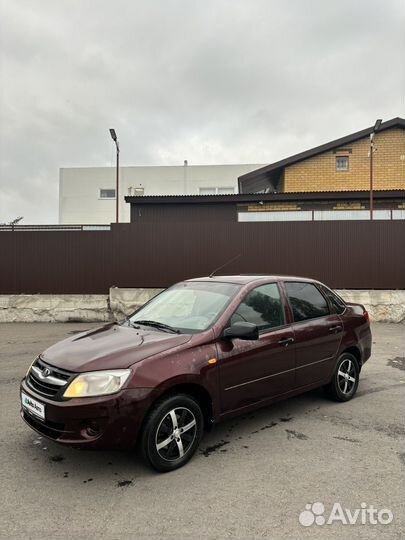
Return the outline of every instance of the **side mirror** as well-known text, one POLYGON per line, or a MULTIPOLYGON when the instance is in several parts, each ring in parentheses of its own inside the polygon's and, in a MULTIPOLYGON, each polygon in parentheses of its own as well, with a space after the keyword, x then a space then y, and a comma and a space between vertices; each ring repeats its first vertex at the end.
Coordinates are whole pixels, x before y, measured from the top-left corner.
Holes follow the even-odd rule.
POLYGON ((247 322, 236 322, 231 326, 225 329, 223 336, 230 339, 236 338, 244 340, 259 340, 259 331, 257 325, 247 322))

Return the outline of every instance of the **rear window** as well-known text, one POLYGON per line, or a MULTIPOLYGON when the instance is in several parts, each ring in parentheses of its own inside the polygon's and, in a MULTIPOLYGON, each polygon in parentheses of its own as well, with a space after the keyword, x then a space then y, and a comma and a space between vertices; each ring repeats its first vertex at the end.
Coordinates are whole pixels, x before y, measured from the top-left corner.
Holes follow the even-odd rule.
POLYGON ((293 313, 294 321, 301 321, 321 317, 329 314, 329 308, 325 298, 314 284, 302 282, 285 282, 285 285, 293 313))

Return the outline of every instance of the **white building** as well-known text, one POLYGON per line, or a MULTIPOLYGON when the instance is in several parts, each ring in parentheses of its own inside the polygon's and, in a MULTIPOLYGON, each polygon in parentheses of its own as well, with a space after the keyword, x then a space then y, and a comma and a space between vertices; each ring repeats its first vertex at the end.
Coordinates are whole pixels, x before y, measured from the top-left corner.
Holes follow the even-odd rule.
MULTIPOLYGON (((120 167, 119 198, 119 222, 130 222, 130 205, 125 202, 124 197, 128 195, 169 195, 222 194, 238 192, 237 178, 264 165, 257 164, 215 165, 188 165, 186 161, 183 166, 170 166, 120 167)), ((108 224, 115 221, 115 179, 116 171, 114 167, 99 167, 95 168, 60 168, 59 195, 59 224, 108 224)))

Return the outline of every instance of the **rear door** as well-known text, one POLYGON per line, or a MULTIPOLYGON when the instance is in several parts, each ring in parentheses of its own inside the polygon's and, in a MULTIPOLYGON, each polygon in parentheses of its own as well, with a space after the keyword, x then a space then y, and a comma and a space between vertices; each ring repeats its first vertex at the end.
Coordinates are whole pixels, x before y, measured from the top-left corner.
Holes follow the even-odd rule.
POLYGON ((285 281, 284 284, 293 320, 292 324, 295 340, 295 386, 300 387, 312 384, 327 378, 332 373, 343 332, 343 325, 339 316, 331 312, 327 300, 315 283, 303 282, 285 281))
POLYGON ((235 339, 220 339, 218 343, 218 354, 220 362, 221 404, 223 412, 238 409, 262 400, 285 392, 294 387, 294 336, 291 327, 286 321, 285 312, 279 287, 276 283, 269 283, 249 291, 230 319, 229 324, 240 321, 246 321, 256 324, 259 328, 259 339, 254 341, 235 339))

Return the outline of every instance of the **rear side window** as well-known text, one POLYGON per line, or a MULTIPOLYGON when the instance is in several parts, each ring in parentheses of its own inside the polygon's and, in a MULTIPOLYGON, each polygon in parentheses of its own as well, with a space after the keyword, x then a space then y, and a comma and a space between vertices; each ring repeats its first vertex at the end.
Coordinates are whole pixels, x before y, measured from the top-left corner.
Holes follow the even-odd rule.
POLYGON ((283 307, 278 287, 276 283, 272 283, 258 287, 249 292, 245 298, 231 317, 231 324, 238 322, 249 322, 257 325, 260 330, 272 328, 280 326, 284 323, 284 314, 283 307))
POLYGON ((338 314, 342 314, 345 310, 346 309, 346 305, 342 298, 341 298, 336 294, 326 287, 322 286, 322 290, 329 300, 333 307, 335 312, 338 314))
POLYGON ((293 313, 294 321, 301 321, 327 315, 329 314, 329 308, 326 300, 314 284, 302 282, 285 282, 285 285, 293 313))

